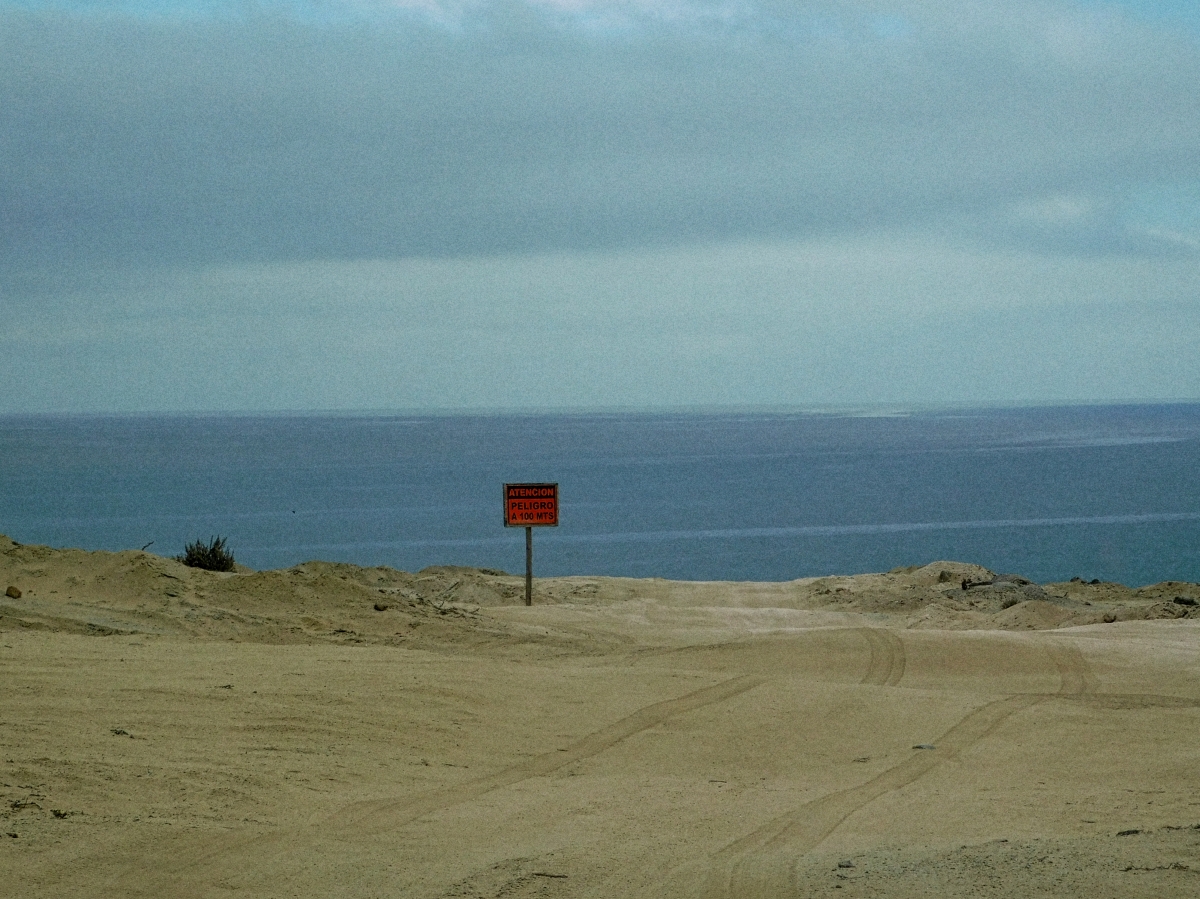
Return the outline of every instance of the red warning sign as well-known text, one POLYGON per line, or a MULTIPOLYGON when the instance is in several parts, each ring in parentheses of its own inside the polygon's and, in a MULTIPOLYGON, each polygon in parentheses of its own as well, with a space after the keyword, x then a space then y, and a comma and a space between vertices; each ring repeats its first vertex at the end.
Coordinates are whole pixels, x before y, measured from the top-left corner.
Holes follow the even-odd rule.
POLYGON ((509 527, 558 526, 558 483, 540 483, 538 484, 504 484, 504 524, 509 527))

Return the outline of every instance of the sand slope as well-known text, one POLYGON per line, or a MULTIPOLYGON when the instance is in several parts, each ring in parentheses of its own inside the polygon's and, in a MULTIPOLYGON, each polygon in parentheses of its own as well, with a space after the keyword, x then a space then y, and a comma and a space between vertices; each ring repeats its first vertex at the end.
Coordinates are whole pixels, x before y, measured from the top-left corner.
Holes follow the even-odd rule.
POLYGON ((313 561, 284 571, 213 574, 147 553, 93 553, 19 545, 0 537, 0 585, 22 595, 0 598, 0 892, 15 896, 691 897, 876 896, 1194 896, 1200 888, 1200 586, 1174 583, 1134 590, 1106 584, 1035 585, 950 561, 882 574, 767 584, 688 583, 579 577, 537 581, 533 608, 523 606, 522 578, 471 569, 429 569, 415 574, 313 561))

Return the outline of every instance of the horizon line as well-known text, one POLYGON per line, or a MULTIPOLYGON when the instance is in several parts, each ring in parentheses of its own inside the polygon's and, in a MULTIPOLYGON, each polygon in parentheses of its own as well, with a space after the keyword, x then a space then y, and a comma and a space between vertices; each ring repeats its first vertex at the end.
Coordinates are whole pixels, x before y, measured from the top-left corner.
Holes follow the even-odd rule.
POLYGON ((507 406, 372 407, 358 408, 216 409, 76 410, 0 410, 0 418, 70 418, 229 417, 233 418, 342 417, 348 418, 385 416, 422 417, 481 417, 567 415, 648 415, 701 414, 724 415, 741 414, 886 417, 941 412, 1089 408, 1103 408, 1200 405, 1200 397, 1190 398, 1135 398, 1109 399, 910 402, 808 403, 731 403, 570 405, 536 406, 521 405, 507 406))

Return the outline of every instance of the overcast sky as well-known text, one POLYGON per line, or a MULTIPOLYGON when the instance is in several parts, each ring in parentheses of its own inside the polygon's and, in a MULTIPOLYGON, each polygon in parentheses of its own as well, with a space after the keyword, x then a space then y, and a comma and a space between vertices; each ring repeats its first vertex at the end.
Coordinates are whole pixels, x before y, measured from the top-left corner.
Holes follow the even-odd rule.
POLYGON ((309 0, 305 2, 0 2, 0 412, 59 411, 451 409, 1056 402, 1200 398, 1200 12, 1193 1, 929 0, 776 3, 769 0, 309 0))

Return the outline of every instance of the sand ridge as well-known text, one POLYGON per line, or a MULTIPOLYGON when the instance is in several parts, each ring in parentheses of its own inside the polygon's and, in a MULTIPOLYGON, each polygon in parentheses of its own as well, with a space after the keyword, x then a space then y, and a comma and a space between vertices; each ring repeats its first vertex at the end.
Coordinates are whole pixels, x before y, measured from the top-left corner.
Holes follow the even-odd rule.
MULTIPOLYGON (((277 571, 208 572, 145 551, 97 552, 21 545, 0 534, 0 580, 21 593, 20 598, 0 595, 0 629, 29 628, 94 635, 148 633, 286 644, 316 642, 428 645, 471 638, 487 641, 536 638, 515 619, 487 614, 487 610, 518 605, 523 589, 523 578, 488 569, 431 567, 414 574, 386 568, 314 561, 277 571)), ((572 614, 598 607, 651 617, 665 610, 673 622, 710 616, 719 630, 738 617, 751 633, 758 623, 773 629, 788 612, 813 613, 804 620, 867 620, 905 628, 974 629, 1042 629, 1126 620, 1200 617, 1200 586, 1171 582, 1133 589, 1117 584, 1074 582, 1038 586, 1016 575, 998 575, 977 565, 936 562, 881 574, 812 578, 780 583, 717 583, 577 577, 537 579, 536 604, 560 608, 564 628, 572 614)), ((601 639, 595 620, 589 634, 557 633, 561 639, 601 639)))
POLYGON ((21 896, 605 896, 986 895, 1192 896, 1200 883, 1200 749, 1200 629, 1197 585, 1034 584, 963 563, 939 562, 886 573, 767 584, 692 583, 588 577, 538 580, 533 608, 523 606, 523 579, 495 571, 437 567, 414 573, 315 561, 282 571, 211 574, 146 552, 98 553, 20 545, 0 537, 0 587, 21 595, 0 597, 0 881, 21 896))

